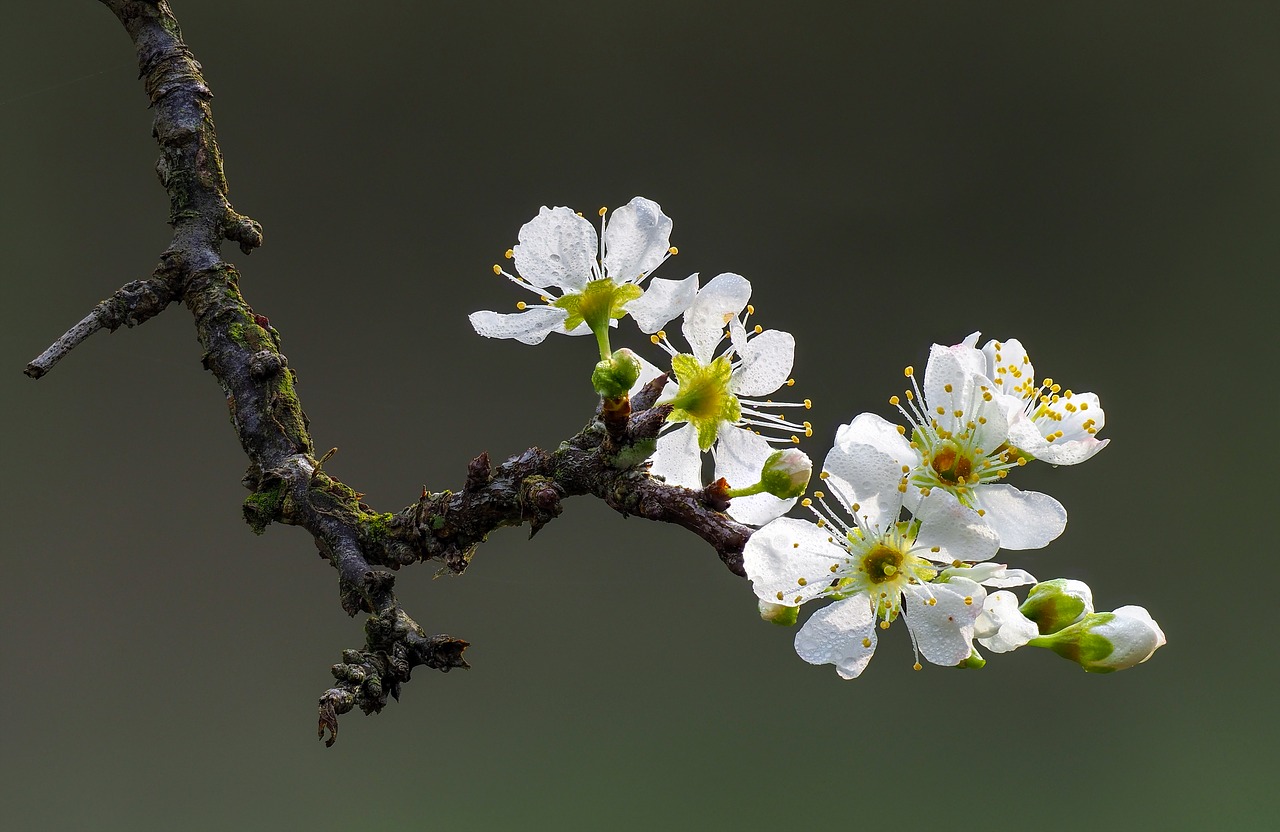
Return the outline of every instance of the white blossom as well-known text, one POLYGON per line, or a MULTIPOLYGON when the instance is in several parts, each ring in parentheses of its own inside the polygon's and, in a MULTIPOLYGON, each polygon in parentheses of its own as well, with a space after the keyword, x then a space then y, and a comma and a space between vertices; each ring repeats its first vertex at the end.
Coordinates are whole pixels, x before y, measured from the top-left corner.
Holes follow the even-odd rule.
POLYGON ((895 395, 889 400, 907 420, 909 427, 895 425, 873 414, 863 413, 837 431, 836 445, 847 450, 861 445, 885 453, 902 468, 900 487, 906 494, 906 504, 909 509, 934 490, 943 489, 954 495, 962 505, 972 508, 998 533, 1001 547, 1009 549, 1042 548, 1065 529, 1066 511, 1056 499, 1038 492, 1023 491, 1004 483, 1008 471, 1028 462, 1007 447, 1010 417, 991 380, 983 374, 985 359, 981 352, 967 344, 945 347, 935 344, 931 349, 922 390, 910 366, 904 372, 913 386, 905 392, 905 402, 895 395))
POLYGON ((943 488, 935 490, 918 502, 913 522, 900 521, 903 497, 900 466, 892 457, 869 446, 857 444, 847 449, 837 445, 826 458, 822 475, 843 512, 833 510, 820 491, 804 502, 818 517, 817 523, 782 517, 755 531, 744 550, 744 565, 759 600, 793 607, 817 598, 834 598, 835 602, 813 614, 796 635, 795 646, 800 657, 814 664, 832 663, 844 679, 860 676, 875 651, 877 629, 885 629, 902 614, 918 654, 936 665, 955 666, 971 657, 975 623, 982 611, 986 592, 979 583, 964 577, 940 575, 944 567, 985 562, 998 550, 997 536, 979 517, 943 488))
POLYGON ((652 279, 644 289, 640 286, 653 271, 677 250, 668 243, 673 223, 656 202, 638 196, 606 218, 605 208, 600 210, 602 233, 598 236, 593 224, 567 207, 541 208, 539 215, 519 229, 519 243, 506 253, 514 262, 516 275, 495 264, 494 272, 537 296, 539 303, 517 302, 518 313, 474 312, 469 318, 476 332, 485 337, 512 338, 527 344, 539 344, 551 331, 579 335, 599 331, 629 313, 644 332, 652 333, 683 312, 692 301, 697 287, 697 275, 681 280, 652 279))
MULTIPOLYGON (((1006 399, 1006 406, 1012 413, 1007 444, 1024 455, 1056 465, 1080 463, 1092 457, 1108 444, 1110 440, 1100 440, 1095 436, 1105 425, 1105 414, 1096 395, 1090 392, 1080 393, 1065 389, 1052 378, 1036 380, 1034 367, 1026 351, 1016 338, 1004 341, 990 340, 982 349, 985 362, 984 374, 993 381, 996 394, 1006 399)), ((976 344, 978 333, 973 333, 964 344, 976 344)))
MULTIPOLYGON (((732 488, 744 488, 759 481, 763 465, 776 450, 771 443, 798 443, 798 434, 812 435, 809 422, 795 423, 768 411, 779 408, 810 407, 811 402, 776 402, 764 397, 794 383, 790 377, 794 356, 794 337, 785 331, 746 327, 754 308, 747 304, 752 290, 749 281, 738 274, 720 274, 701 288, 683 316, 682 331, 691 351, 679 352, 661 330, 651 339, 671 355, 673 372, 659 402, 673 406, 668 429, 659 437, 650 472, 673 484, 691 488, 702 487, 702 452, 711 451, 715 464, 715 478, 725 478, 732 488)), ((728 513, 741 522, 758 525, 781 515, 794 504, 796 498, 782 499, 766 492, 733 498, 728 513)), ((659 373, 651 364, 643 370, 637 388, 659 373)))

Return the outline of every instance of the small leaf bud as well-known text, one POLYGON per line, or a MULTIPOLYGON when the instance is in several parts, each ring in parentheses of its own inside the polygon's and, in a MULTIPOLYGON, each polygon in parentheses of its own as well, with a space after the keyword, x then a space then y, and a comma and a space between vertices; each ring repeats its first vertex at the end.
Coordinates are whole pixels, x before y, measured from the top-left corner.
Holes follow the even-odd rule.
POLYGON ((1085 616, 1094 612, 1091 590, 1084 582, 1071 579, 1061 578, 1043 582, 1033 587, 1019 609, 1022 614, 1036 623, 1041 635, 1048 635, 1059 631, 1081 620, 1085 616))

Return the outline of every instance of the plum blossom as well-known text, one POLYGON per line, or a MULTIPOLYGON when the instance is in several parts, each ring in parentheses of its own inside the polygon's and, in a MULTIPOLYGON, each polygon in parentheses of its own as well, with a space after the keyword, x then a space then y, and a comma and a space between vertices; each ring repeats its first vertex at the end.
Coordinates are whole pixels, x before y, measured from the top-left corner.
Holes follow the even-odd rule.
MULTIPOLYGON (((1016 338, 1005 341, 991 340, 981 349, 985 362, 984 374, 994 382, 993 388, 1012 414, 1007 443, 1017 453, 1056 465, 1080 463, 1092 457, 1110 442, 1095 437, 1105 424, 1105 414, 1096 395, 1092 393, 1078 393, 1063 388, 1050 377, 1036 382, 1034 367, 1026 351, 1016 338)), ((964 343, 970 346, 976 344, 978 333, 973 333, 964 343)))
POLYGON ((484 337, 513 338, 525 344, 540 344, 552 331, 569 334, 595 333, 601 345, 601 359, 607 358, 608 327, 625 315, 631 315, 643 331, 651 334, 682 313, 693 300, 697 285, 696 275, 682 280, 651 279, 643 289, 642 285, 652 272, 677 250, 668 243, 673 223, 654 201, 638 196, 606 218, 606 209, 600 209, 602 231, 599 237, 591 223, 567 207, 541 208, 539 215, 520 228, 519 241, 506 255, 514 261, 516 275, 495 264, 494 272, 536 295, 541 303, 517 302, 518 313, 475 312, 468 317, 475 331, 484 337))
MULTIPOLYGON (((679 352, 661 330, 651 340, 671 355, 672 376, 658 402, 674 407, 668 419, 669 428, 658 438, 650 472, 673 484, 694 488, 702 487, 702 452, 711 451, 715 462, 715 476, 740 489, 759 482, 763 466, 776 450, 771 443, 797 443, 799 434, 812 435, 809 422, 796 423, 768 411, 778 408, 810 408, 811 402, 775 402, 763 397, 793 383, 794 336, 781 330, 746 329, 746 322, 755 309, 747 304, 752 290, 749 281, 738 274, 720 274, 700 289, 683 315, 682 332, 691 352, 679 352)), ((783 499, 766 492, 733 498, 728 513, 741 522, 760 525, 784 513, 796 502, 794 497, 783 499)), ((637 388, 660 372, 651 365, 642 369, 637 388)))
POLYGON ((1028 459, 1008 450, 1010 414, 987 375, 983 354, 968 344, 945 347, 935 344, 931 349, 922 390, 911 366, 904 370, 913 387, 905 392, 905 403, 896 396, 889 398, 911 427, 895 425, 874 414, 863 413, 837 431, 836 445, 848 452, 859 446, 884 452, 902 468, 900 487, 906 494, 905 503, 910 510, 930 493, 941 488, 955 496, 961 505, 974 509, 999 536, 1001 547, 1009 549, 1038 549, 1057 537, 1065 529, 1066 511, 1056 499, 1041 493, 1020 490, 1003 482, 1009 470, 1026 463, 1028 459))
POLYGON ((985 591, 974 579, 941 575, 946 565, 980 564, 994 555, 999 546, 995 532, 946 489, 936 489, 918 502, 913 522, 900 522, 904 493, 900 488, 901 466, 891 456, 865 444, 833 448, 825 461, 822 477, 852 523, 830 507, 821 491, 805 503, 818 517, 817 523, 782 517, 755 531, 744 550, 744 565, 759 600, 773 605, 796 606, 817 598, 834 598, 835 602, 813 614, 794 637, 799 656, 812 664, 834 664, 840 677, 851 679, 861 674, 875 652, 877 628, 886 629, 902 614, 917 652, 935 665, 956 666, 971 657, 975 623, 983 610, 985 591))

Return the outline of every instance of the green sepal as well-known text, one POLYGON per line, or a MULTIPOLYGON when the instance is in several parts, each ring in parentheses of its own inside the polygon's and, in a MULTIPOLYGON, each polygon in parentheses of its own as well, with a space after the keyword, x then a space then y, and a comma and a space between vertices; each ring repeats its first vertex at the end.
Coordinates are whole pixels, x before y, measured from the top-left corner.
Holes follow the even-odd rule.
POLYGON ((678 382, 678 390, 669 403, 674 407, 667 420, 673 422, 689 422, 697 431, 700 450, 706 451, 715 443, 721 422, 736 423, 741 417, 741 407, 737 398, 729 391, 732 369, 729 360, 721 355, 704 366, 693 355, 679 354, 672 358, 672 372, 678 382))
POLYGON ((1115 650, 1115 645, 1107 638, 1091 631, 1095 627, 1109 623, 1115 618, 1114 613, 1089 613, 1082 620, 1054 634, 1033 639, 1028 642, 1028 646, 1048 648, 1059 655, 1081 665, 1086 672, 1103 673, 1113 672, 1115 668, 1098 665, 1115 650))
POLYGON ((553 302, 554 306, 565 310, 568 314, 564 323, 565 329, 571 331, 585 322, 593 332, 600 332, 603 327, 607 327, 611 319, 616 320, 626 316, 625 305, 643 294, 642 288, 634 283, 616 284, 613 280, 606 278, 588 282, 581 292, 562 296, 553 302))
POLYGON ((980 655, 976 649, 972 649, 971 655, 959 663, 956 667, 962 669, 981 669, 987 664, 986 660, 980 655))
POLYGON ((796 625, 798 618, 799 606, 790 606, 770 603, 765 601, 758 601, 758 608, 761 618, 775 625, 785 627, 792 627, 796 625))

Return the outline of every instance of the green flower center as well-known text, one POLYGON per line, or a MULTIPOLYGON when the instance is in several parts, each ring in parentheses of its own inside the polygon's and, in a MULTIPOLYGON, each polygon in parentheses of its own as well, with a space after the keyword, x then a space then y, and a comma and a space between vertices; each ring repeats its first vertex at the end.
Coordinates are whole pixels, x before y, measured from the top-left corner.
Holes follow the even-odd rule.
POLYGON ((707 450, 715 442, 721 422, 736 423, 741 417, 741 405, 729 389, 732 372, 729 360, 723 356, 716 358, 704 367, 693 355, 681 354, 672 358, 672 371, 678 383, 677 393, 670 402, 674 409, 667 420, 674 422, 688 422, 697 429, 700 450, 707 450))
POLYGON ((887 546, 882 544, 874 546, 862 559, 862 567, 870 583, 876 585, 895 579, 901 570, 904 557, 903 553, 887 546))
POLYGON ((613 280, 606 278, 589 282, 580 293, 564 295, 553 302, 554 306, 565 309, 568 314, 565 323, 566 330, 572 330, 585 322, 592 331, 598 333, 607 327, 611 319, 617 320, 625 316, 625 304, 643 295, 641 287, 633 283, 616 284, 613 280))

